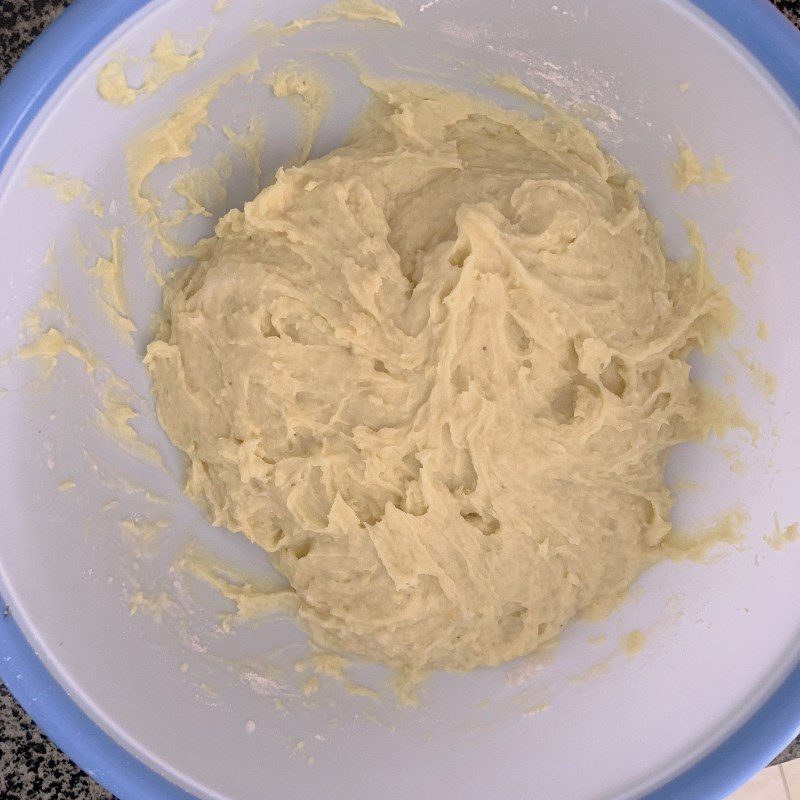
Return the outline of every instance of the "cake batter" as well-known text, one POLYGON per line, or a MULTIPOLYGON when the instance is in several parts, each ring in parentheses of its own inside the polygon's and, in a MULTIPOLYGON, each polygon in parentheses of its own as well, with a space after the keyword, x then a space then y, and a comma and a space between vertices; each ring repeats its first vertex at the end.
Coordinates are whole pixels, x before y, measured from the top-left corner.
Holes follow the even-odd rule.
POLYGON ((298 613, 316 644, 408 669, 465 668, 497 664, 531 652, 583 611, 618 594, 657 557, 671 528, 664 468, 669 448, 697 430, 699 398, 685 357, 724 324, 730 308, 701 255, 682 263, 666 259, 658 226, 641 207, 639 185, 579 122, 549 107, 540 121, 453 91, 397 83, 373 85, 373 98, 347 145, 298 167, 284 170, 255 199, 220 219, 208 257, 180 272, 166 285, 162 328, 146 353, 161 423, 188 458, 187 494, 207 508, 214 524, 241 532, 267 551, 296 594, 298 613))

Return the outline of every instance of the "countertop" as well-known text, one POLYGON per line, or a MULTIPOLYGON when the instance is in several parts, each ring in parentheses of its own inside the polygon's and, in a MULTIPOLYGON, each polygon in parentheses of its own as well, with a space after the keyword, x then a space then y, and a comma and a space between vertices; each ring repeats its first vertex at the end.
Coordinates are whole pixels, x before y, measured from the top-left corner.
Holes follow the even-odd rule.
MULTIPOLYGON (((0 682, 0 796, 6 800, 113 800, 113 796, 99 786, 55 747, 49 741, 0 682)), ((0 0, 0 80, 32 40, 69 4, 71 0, 0 0)), ((774 4, 800 29, 800 0, 773 0, 774 4)), ((800 737, 774 760, 777 764, 800 756, 800 737)))

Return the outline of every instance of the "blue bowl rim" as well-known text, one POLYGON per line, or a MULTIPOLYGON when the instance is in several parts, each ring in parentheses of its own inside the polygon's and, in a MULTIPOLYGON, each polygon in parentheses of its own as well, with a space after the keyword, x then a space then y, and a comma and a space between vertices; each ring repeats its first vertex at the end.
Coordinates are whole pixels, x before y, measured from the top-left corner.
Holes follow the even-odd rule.
MULTIPOLYGON (((145 765, 117 743, 82 711, 39 659, 13 618, 7 611, 0 620, 0 677, 14 696, 51 740, 78 765, 121 800, 193 800, 197 799, 145 765)), ((77 65, 104 38, 148 4, 151 0, 77 0, 32 43, 0 86, 0 173, 11 158, 13 151, 42 107, 77 65)), ((640 800, 722 800, 763 767, 800 733, 800 662, 777 689, 731 736, 698 762, 640 800)), ((800 110, 800 34, 768 0, 689 0, 730 33, 766 69, 800 110)))

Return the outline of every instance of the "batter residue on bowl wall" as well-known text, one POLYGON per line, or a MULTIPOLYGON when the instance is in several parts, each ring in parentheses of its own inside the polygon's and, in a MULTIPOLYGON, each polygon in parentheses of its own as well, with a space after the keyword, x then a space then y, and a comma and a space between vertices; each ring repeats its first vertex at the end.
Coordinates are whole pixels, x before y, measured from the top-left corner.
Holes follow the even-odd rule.
POLYGON ((125 73, 126 58, 120 56, 108 62, 99 72, 97 82, 98 91, 103 98, 118 105, 127 106, 133 104, 139 97, 148 95, 203 57, 202 36, 198 36, 198 43, 191 47, 181 46, 172 32, 166 31, 154 44, 150 53, 144 77, 140 86, 132 85, 125 73))
POLYGON ((679 153, 678 158, 672 168, 673 187, 681 193, 686 191, 691 185, 706 186, 716 184, 725 184, 733 179, 726 171, 719 156, 715 156, 711 167, 705 167, 698 156, 694 153, 686 142, 681 142, 679 146, 679 153))
POLYGON ((457 93, 411 84, 372 82, 373 100, 346 146, 300 167, 280 171, 271 187, 221 220, 203 258, 167 282, 164 323, 147 356, 162 425, 190 460, 187 493, 209 510, 214 523, 243 533, 269 552, 297 596, 300 616, 317 644, 410 669, 493 665, 532 651, 588 606, 618 593, 663 552, 671 502, 663 477, 669 447, 699 434, 703 418, 685 357, 730 322, 731 307, 700 253, 685 263, 666 259, 656 225, 641 207, 639 186, 580 123, 550 107, 541 121, 457 93))

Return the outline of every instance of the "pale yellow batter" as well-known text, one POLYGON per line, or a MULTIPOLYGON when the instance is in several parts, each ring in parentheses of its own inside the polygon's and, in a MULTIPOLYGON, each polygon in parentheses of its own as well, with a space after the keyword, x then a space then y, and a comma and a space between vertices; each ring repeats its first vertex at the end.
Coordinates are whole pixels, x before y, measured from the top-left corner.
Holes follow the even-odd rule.
POLYGON ((551 108, 540 121, 458 94, 395 83, 374 87, 375 97, 348 145, 300 167, 280 171, 272 185, 219 222, 209 258, 179 273, 165 288, 163 328, 147 352, 161 424, 189 458, 188 495, 207 506, 214 523, 243 533, 266 550, 293 586, 302 619, 317 644, 407 668, 466 668, 512 660, 554 637, 581 611, 620 592, 663 551, 671 500, 663 479, 668 448, 697 430, 699 401, 685 357, 724 321, 729 307, 700 255, 680 264, 666 260, 657 226, 641 207, 638 185, 580 124, 551 108))

